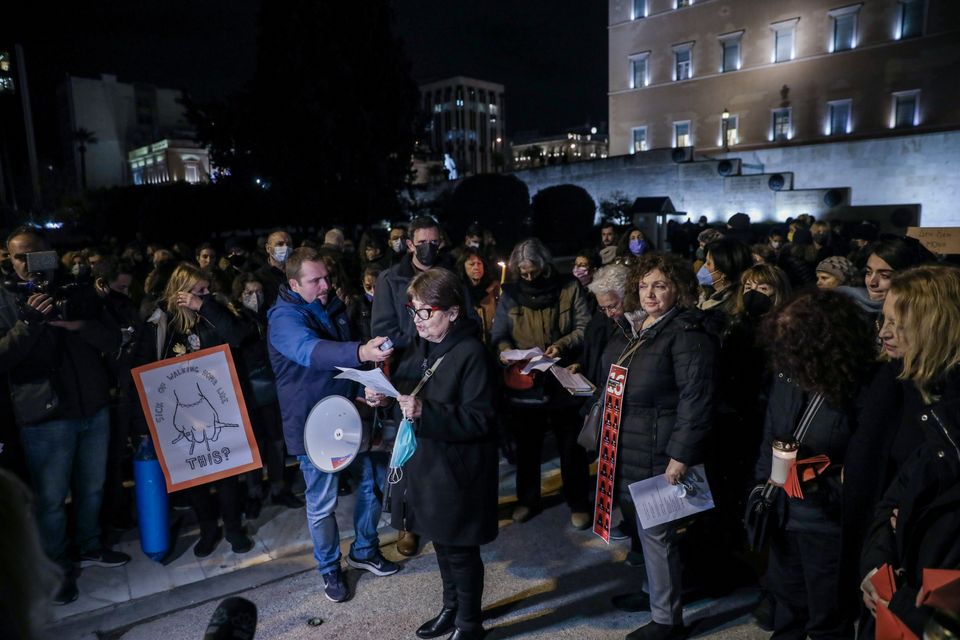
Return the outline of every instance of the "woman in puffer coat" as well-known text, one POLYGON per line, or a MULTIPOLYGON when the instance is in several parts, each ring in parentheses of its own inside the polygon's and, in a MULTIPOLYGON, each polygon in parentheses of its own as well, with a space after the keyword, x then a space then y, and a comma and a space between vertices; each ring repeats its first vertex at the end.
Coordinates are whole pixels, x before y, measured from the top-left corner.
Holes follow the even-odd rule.
MULTIPOLYGON (((953 267, 930 266, 913 268, 896 275, 883 302, 884 331, 892 329, 903 355, 903 381, 919 391, 924 404, 912 410, 924 440, 904 464, 877 507, 873 524, 867 536, 861 561, 863 600, 874 616, 879 608, 886 607, 920 638, 934 610, 927 606, 917 606, 917 596, 922 586, 924 569, 960 569, 960 367, 960 271, 953 267), (883 563, 894 569, 896 590, 889 602, 881 600, 869 580, 883 563)), ((861 637, 873 637, 872 625, 861 625, 861 637)))
MULTIPOLYGON (((703 329, 701 312, 696 309, 697 281, 688 263, 679 256, 662 253, 644 254, 628 278, 625 307, 628 311, 603 353, 601 371, 609 371, 610 365, 619 362, 628 370, 623 395, 613 492, 626 519, 636 517, 628 487, 631 483, 664 474, 670 484, 678 484, 690 466, 703 462, 703 445, 710 429, 714 402, 715 340, 703 329)), ((645 590, 649 593, 652 621, 626 637, 653 640, 670 637, 682 627, 682 617, 679 551, 675 542, 676 522, 644 529, 638 524, 646 570, 645 590)), ((628 610, 631 595, 614 597, 614 606, 628 610)))

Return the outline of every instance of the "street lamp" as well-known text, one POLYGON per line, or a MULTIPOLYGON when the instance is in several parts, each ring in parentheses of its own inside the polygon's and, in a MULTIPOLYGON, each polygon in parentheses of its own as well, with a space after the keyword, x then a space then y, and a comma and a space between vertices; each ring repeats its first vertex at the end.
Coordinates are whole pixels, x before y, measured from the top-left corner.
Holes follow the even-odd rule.
POLYGON ((728 126, 729 122, 730 114, 725 106, 721 115, 722 119, 722 135, 723 149, 725 152, 729 151, 728 130, 728 126))

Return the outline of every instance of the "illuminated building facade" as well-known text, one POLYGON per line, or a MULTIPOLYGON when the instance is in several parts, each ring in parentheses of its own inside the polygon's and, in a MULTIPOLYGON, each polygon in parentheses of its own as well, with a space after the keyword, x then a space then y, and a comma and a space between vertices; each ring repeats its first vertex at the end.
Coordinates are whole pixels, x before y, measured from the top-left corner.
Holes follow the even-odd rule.
POLYGON ((132 184, 138 185, 147 184, 160 184, 170 182, 204 183, 210 181, 209 152, 194 142, 186 140, 162 140, 133 150, 128 153, 129 172, 132 184))
POLYGON ((739 151, 781 146, 858 140, 960 129, 960 86, 953 80, 960 65, 960 2, 951 0, 684 0, 609 0, 609 93, 610 155, 622 155, 658 148, 694 146, 698 152, 739 151))
POLYGON ((454 159, 459 176, 504 170, 507 158, 506 152, 504 88, 502 84, 460 76, 445 79, 420 85, 421 105, 426 118, 424 138, 419 146, 425 153, 428 159, 442 161, 445 153, 454 159))
POLYGON ((81 129, 90 132, 97 142, 85 144, 86 187, 96 188, 134 184, 128 154, 132 151, 161 141, 193 139, 193 132, 187 120, 181 91, 159 88, 152 85, 117 82, 116 76, 104 74, 99 78, 68 77, 58 90, 62 138, 67 146, 65 153, 71 174, 77 177, 76 184, 80 185, 81 166, 80 147, 73 133, 81 129))
POLYGON ((560 164, 606 158, 608 154, 607 136, 596 127, 579 127, 554 136, 519 136, 511 143, 512 161, 512 169, 521 169, 562 163, 560 164))

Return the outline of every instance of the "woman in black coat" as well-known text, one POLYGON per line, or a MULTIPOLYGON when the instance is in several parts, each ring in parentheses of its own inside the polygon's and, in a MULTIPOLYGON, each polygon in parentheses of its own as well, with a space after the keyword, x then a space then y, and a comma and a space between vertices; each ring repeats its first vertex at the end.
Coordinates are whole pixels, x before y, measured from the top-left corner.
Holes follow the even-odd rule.
MULTIPOLYGON (((173 272, 162 297, 141 330, 134 359, 137 366, 178 356, 223 344, 238 348, 245 339, 248 329, 227 307, 221 304, 210 294, 208 276, 192 263, 180 263, 173 272)), ((247 535, 241 523, 241 496, 236 476, 183 490, 196 514, 202 535, 194 548, 194 554, 198 557, 210 556, 223 534, 218 524, 218 506, 226 531, 226 537, 235 553, 247 553, 255 545, 247 535), (214 487, 218 490, 216 500, 210 492, 214 487)), ((141 435, 146 435, 145 421, 141 420, 141 435)))
MULTIPOLYGON (((493 392, 487 353, 478 337, 478 325, 461 313, 465 304, 459 279, 450 271, 436 267, 417 276, 408 289, 408 307, 419 336, 393 376, 393 383, 403 394, 410 394, 429 370, 442 358, 417 395, 400 395, 397 405, 405 416, 414 421, 418 448, 402 468, 403 482, 396 485, 392 499, 393 526, 433 540, 443 584, 443 605, 439 614, 422 625, 416 632, 419 638, 434 638, 452 632, 451 639, 470 640, 483 637, 481 610, 484 571, 479 548, 497 536, 498 472, 497 440, 494 427, 493 392)), ((386 406, 385 398, 366 389, 366 400, 373 406, 386 406)))
POLYGON ((758 482, 767 482, 771 472, 772 440, 794 435, 809 406, 814 414, 802 439, 797 456, 798 461, 824 454, 828 459, 811 480, 801 481, 802 496, 787 498, 783 491, 777 491, 779 517, 772 533, 767 577, 769 589, 776 601, 773 638, 852 638, 856 613, 855 586, 841 580, 841 474, 850 436, 856 430, 856 400, 869 370, 874 349, 872 335, 860 317, 858 307, 844 295, 828 290, 817 290, 799 296, 765 319, 760 328, 761 345, 766 348, 775 374, 767 407, 764 434, 755 475, 758 482))
MULTIPOLYGON (((644 255, 633 269, 628 280, 625 306, 628 311, 603 352, 601 371, 609 371, 611 364, 619 362, 628 369, 624 391, 615 470, 614 492, 625 518, 636 517, 628 487, 631 483, 664 474, 671 484, 677 484, 689 467, 703 461, 703 445, 710 429, 714 398, 714 363, 715 341, 702 327, 702 314, 696 308, 697 283, 693 272, 684 258, 671 254, 654 253, 644 255)), ((669 637, 682 626, 682 616, 679 551, 675 541, 676 521, 643 530, 637 522, 645 563, 652 621, 626 637, 653 640, 669 637)), ((637 610, 630 603, 632 595, 614 597, 614 605, 625 610, 637 610)))
MULTIPOLYGON (((878 607, 886 607, 919 637, 933 612, 929 607, 915 605, 922 584, 924 569, 960 569, 960 367, 960 271, 952 267, 930 266, 911 269, 895 275, 883 303, 884 331, 893 335, 903 357, 903 381, 908 391, 920 394, 920 406, 904 406, 904 422, 912 424, 924 440, 906 459, 878 505, 864 545, 860 573, 865 606, 875 615, 878 607), (883 563, 894 569, 896 591, 889 602, 881 601, 868 580, 883 563)), ((872 630, 872 625, 861 625, 861 637, 869 637, 863 630, 872 630)))

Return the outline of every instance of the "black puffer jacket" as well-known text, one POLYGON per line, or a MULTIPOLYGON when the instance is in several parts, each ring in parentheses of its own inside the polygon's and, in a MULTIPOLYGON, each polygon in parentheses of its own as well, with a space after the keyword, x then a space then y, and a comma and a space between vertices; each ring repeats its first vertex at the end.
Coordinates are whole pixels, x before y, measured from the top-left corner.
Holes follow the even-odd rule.
POLYGON ((905 464, 878 505, 872 526, 866 540, 861 561, 861 578, 874 568, 886 563, 903 572, 898 578, 898 587, 888 607, 920 637, 932 611, 929 607, 915 608, 915 600, 922 581, 923 568, 960 569, 960 382, 956 373, 946 387, 943 401, 922 408, 918 417, 925 440, 905 464), (894 508, 899 510, 894 531, 889 521, 894 508))
POLYGON ((498 456, 493 404, 493 387, 488 353, 477 337, 478 325, 468 318, 460 318, 441 343, 435 344, 416 339, 392 378, 397 389, 404 393, 412 391, 427 369, 442 356, 443 360, 418 394, 423 403, 422 416, 415 421, 418 448, 403 469, 403 480, 395 486, 392 501, 393 523, 439 543, 464 546, 484 544, 495 539, 498 531, 498 456))
MULTIPOLYGON (((823 454, 829 456, 830 464, 818 478, 803 484, 804 499, 787 499, 785 528, 790 531, 839 533, 841 520, 841 483, 840 478, 849 440, 856 426, 855 406, 838 408, 824 401, 811 423, 802 441, 797 457, 800 460, 823 454)), ((763 443, 760 450, 755 475, 757 482, 765 482, 770 476, 772 461, 772 440, 776 437, 794 434, 811 397, 788 374, 781 372, 774 377, 765 422, 763 443)))
MULTIPOLYGON (((644 342, 622 365, 628 368, 620 428, 616 485, 618 492, 625 493, 630 483, 664 473, 671 457, 690 466, 703 461, 703 445, 711 427, 714 404, 716 341, 702 328, 702 312, 692 309, 681 311, 656 323, 647 333, 644 342)), ((601 371, 607 371, 628 348, 631 333, 623 328, 627 321, 621 318, 620 329, 610 338, 602 358, 601 371)))

